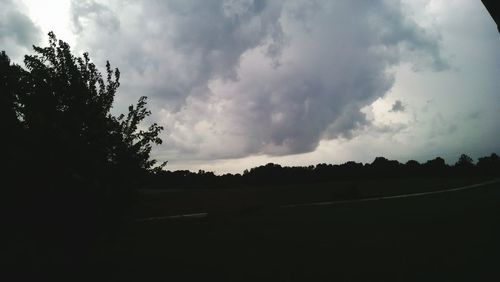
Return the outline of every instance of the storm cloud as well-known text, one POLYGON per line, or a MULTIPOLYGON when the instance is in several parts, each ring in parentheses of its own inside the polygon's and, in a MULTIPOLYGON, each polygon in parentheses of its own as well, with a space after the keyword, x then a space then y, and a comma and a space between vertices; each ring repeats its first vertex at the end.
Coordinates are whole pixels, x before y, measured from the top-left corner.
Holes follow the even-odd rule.
POLYGON ((22 12, 14 1, 10 0, 0 0, 0 42, 1 50, 6 51, 8 55, 14 58, 18 58, 26 53, 30 49, 32 45, 38 43, 40 39, 40 31, 28 16, 22 12))
POLYGON ((498 50, 499 38, 496 26, 480 1, 414 0, 316 0, 271 1, 265 0, 213 0, 209 1, 161 0, 132 1, 128 0, 61 0, 52 2, 0 0, 0 45, 19 64, 32 45, 41 45, 49 30, 54 30, 60 39, 68 41, 77 55, 88 51, 94 63, 102 70, 107 60, 121 71, 121 85, 112 111, 118 115, 141 96, 147 96, 152 114, 147 122, 156 122, 165 127, 162 145, 154 148, 153 158, 168 160, 170 169, 213 169, 217 171, 240 171, 251 166, 269 162, 296 165, 353 160, 371 162, 376 155, 403 160, 410 158, 425 161, 439 154, 453 162, 459 153, 468 153, 473 157, 488 154, 498 149, 498 99, 500 54, 498 50))
POLYGON ((405 110, 405 106, 403 104, 400 100, 396 100, 392 106, 392 108, 388 111, 391 112, 403 112, 405 110))
POLYGON ((360 109, 386 94, 395 81, 391 68, 403 62, 435 70, 446 69, 447 63, 440 54, 439 35, 426 30, 405 13, 401 1, 233 1, 159 1, 98 3, 74 1, 72 7, 74 27, 78 32, 80 44, 91 47, 98 60, 106 58, 119 63, 123 74, 122 90, 127 98, 120 100, 125 105, 140 95, 148 96, 157 115, 153 118, 161 120, 167 129, 164 137, 167 141, 158 153, 169 157, 190 159, 235 158, 255 154, 282 155, 314 151, 320 140, 352 136, 353 130, 369 123, 360 109))

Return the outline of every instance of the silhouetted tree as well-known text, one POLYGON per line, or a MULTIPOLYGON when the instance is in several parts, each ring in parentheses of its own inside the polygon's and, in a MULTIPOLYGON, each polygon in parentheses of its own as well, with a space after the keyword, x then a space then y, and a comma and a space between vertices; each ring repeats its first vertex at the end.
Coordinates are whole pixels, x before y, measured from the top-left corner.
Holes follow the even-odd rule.
POLYGON ((471 168, 474 166, 473 161, 473 159, 469 156, 465 154, 462 154, 459 158, 457 162, 455 164, 456 167, 465 168, 471 168))
POLYGON ((0 51, 0 88, 2 92, 0 96, 0 110, 1 128, 2 132, 10 132, 15 129, 19 129, 19 123, 16 114, 18 107, 16 93, 19 87, 19 81, 24 71, 19 67, 13 64, 12 66, 9 58, 4 51, 0 51))
POLYGON ((418 175, 421 165, 418 161, 414 160, 408 160, 404 166, 406 173, 409 175, 415 176, 418 175))
POLYGON ((444 159, 440 157, 436 157, 435 159, 425 162, 422 166, 423 170, 423 174, 429 176, 445 176, 448 171, 448 167, 446 164, 444 159))
POLYGON ((115 117, 110 113, 119 84, 120 72, 107 62, 104 77, 85 52, 81 58, 73 55, 68 44, 60 40, 51 32, 49 36, 49 47, 34 47, 35 54, 24 56, 25 68, 11 63, 5 52, 0 52, 0 93, 2 128, 8 142, 4 150, 8 167, 6 178, 10 190, 14 191, 16 214, 34 214, 38 216, 34 219, 22 218, 35 224, 49 223, 53 227, 44 229, 52 234, 63 233, 74 227, 76 232, 92 232, 109 225, 129 207, 134 198, 135 191, 141 184, 148 173, 160 170, 164 164, 155 167, 156 161, 150 158, 151 146, 163 142, 158 136, 163 127, 154 124, 143 130, 138 126, 151 113, 146 108, 146 97, 141 97, 136 105, 128 107, 128 113, 115 117), (70 222, 77 222, 73 227, 70 222))
POLYGON ((18 113, 19 107, 18 94, 21 87, 21 79, 24 74, 24 70, 16 65, 12 65, 9 58, 3 50, 0 54, 0 129, 4 137, 2 141, 3 152, 2 156, 4 164, 3 172, 5 176, 3 180, 5 182, 7 177, 19 179, 19 171, 25 168, 26 164, 24 155, 23 144, 25 140, 23 128, 19 120, 18 113))
MULTIPOLYGON (((364 164, 351 161, 338 165, 321 163, 315 166, 309 166, 289 167, 271 163, 245 170, 242 175, 226 174, 222 176, 217 176, 210 172, 202 171, 196 173, 188 171, 166 171, 153 175, 149 182, 149 187, 162 189, 171 187, 176 188, 224 188, 249 186, 290 185, 319 182, 332 182, 350 180, 414 177, 449 177, 453 178, 465 176, 469 177, 478 175, 491 176, 500 175, 500 158, 494 153, 489 157, 480 158, 476 168, 472 165, 472 170, 461 171, 455 166, 451 167, 446 164, 443 158, 437 157, 422 164, 414 160, 409 160, 405 165, 393 160, 389 160, 383 157, 378 157, 370 164, 364 164)), ((357 197, 355 189, 346 191, 334 191, 333 195, 340 198, 357 197)), ((469 163, 473 161, 465 156, 460 163, 469 163)))
POLYGON ((485 175, 496 176, 500 176, 500 158, 497 154, 493 153, 490 156, 482 157, 478 159, 477 167, 479 170, 481 174, 485 175))
POLYGON ((375 177, 385 177, 389 176, 393 177, 398 176, 399 168, 400 165, 398 161, 394 160, 389 160, 383 157, 376 157, 374 161, 369 165, 370 173, 375 177))
POLYGON ((465 154, 462 154, 459 158, 458 160, 453 167, 453 169, 457 176, 464 176, 469 175, 473 173, 474 165, 472 158, 465 154))

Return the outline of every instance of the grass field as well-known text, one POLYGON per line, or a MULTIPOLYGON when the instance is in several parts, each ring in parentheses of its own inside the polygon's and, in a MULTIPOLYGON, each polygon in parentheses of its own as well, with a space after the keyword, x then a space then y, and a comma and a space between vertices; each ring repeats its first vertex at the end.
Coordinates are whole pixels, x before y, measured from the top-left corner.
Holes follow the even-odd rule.
POLYGON ((279 186, 247 187, 242 187, 231 189, 206 189, 150 190, 142 191, 139 201, 135 210, 135 217, 140 218, 188 213, 204 212, 217 213, 231 213, 289 204, 329 201, 350 198, 366 198, 380 196, 387 196, 439 190, 462 186, 483 181, 482 179, 472 178, 404 178, 400 179, 358 180, 279 186))
POLYGON ((498 182, 478 188, 454 192, 407 198, 311 207, 287 208, 268 207, 245 213, 214 213, 205 218, 141 222, 133 222, 125 228, 119 238, 105 249, 93 254, 91 264, 110 275, 114 280, 197 281, 500 281, 500 186, 498 182))

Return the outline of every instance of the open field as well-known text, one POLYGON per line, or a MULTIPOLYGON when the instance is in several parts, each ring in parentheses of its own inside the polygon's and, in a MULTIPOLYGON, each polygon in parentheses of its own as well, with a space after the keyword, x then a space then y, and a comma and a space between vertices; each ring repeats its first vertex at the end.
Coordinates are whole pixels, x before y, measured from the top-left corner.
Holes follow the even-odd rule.
POLYGON ((141 222, 132 223, 124 229, 119 239, 92 256, 92 265, 120 280, 199 281, 407 281, 497 281, 500 277, 500 185, 499 182, 472 189, 415 197, 314 207, 284 208, 269 207, 245 213, 217 213, 201 218, 141 222))
POLYGON ((367 198, 381 196, 388 196, 442 190, 480 182, 484 179, 474 178, 403 178, 401 179, 356 180, 280 186, 246 187, 240 187, 232 189, 193 189, 149 190, 141 191, 140 199, 135 210, 135 217, 140 218, 201 212, 220 213, 228 213, 252 211, 258 209, 282 205, 359 198, 367 198))

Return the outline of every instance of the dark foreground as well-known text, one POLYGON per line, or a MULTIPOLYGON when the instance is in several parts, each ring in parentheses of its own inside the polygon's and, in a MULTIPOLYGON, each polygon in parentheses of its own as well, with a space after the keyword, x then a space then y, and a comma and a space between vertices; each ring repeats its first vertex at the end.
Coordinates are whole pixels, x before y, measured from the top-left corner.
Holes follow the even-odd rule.
POLYGON ((101 272, 99 278, 135 281, 374 281, 500 281, 500 186, 498 182, 474 189, 409 198, 322 206, 293 208, 267 208, 235 214, 211 214, 206 218, 151 221, 132 223, 123 230, 123 234, 105 250, 95 251, 86 268, 86 274, 101 272))

